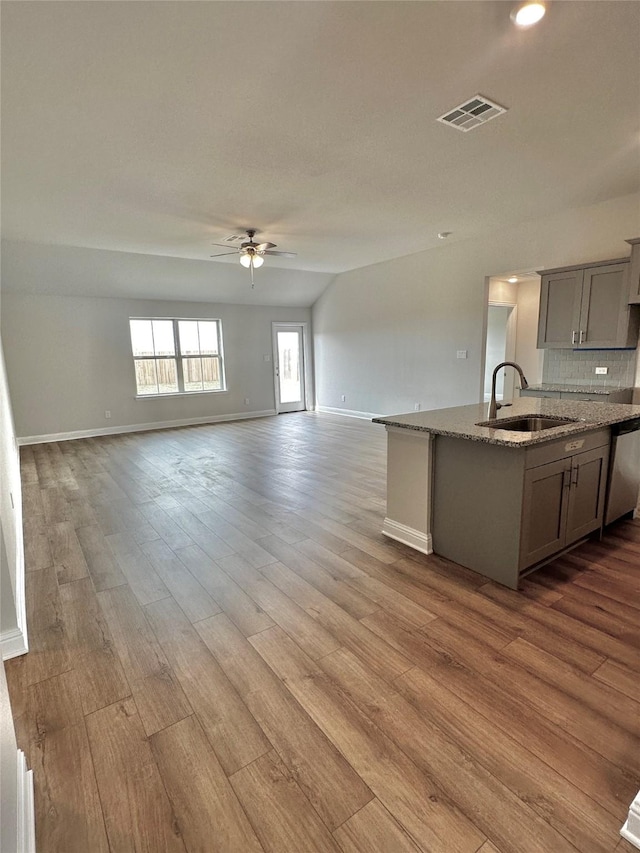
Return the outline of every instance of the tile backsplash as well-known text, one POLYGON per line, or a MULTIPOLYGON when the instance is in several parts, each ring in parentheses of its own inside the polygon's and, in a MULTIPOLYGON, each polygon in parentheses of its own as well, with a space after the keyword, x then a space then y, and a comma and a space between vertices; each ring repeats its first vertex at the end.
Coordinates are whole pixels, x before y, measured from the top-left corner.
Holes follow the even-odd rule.
POLYGON ((543 382, 555 384, 566 383, 594 387, 609 386, 617 388, 634 387, 636 371, 636 350, 588 350, 580 351, 564 349, 557 350, 546 349, 543 368, 543 382), (606 375, 595 375, 595 367, 606 367, 610 369, 606 375))

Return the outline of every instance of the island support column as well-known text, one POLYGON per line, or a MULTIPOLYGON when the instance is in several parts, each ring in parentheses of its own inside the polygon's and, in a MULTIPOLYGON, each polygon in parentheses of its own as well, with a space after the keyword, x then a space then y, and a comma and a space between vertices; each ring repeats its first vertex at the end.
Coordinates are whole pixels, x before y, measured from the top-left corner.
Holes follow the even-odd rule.
POLYGON ((387 426, 387 511, 382 530, 383 534, 426 554, 433 553, 431 529, 432 495, 432 476, 434 437, 428 432, 387 426))

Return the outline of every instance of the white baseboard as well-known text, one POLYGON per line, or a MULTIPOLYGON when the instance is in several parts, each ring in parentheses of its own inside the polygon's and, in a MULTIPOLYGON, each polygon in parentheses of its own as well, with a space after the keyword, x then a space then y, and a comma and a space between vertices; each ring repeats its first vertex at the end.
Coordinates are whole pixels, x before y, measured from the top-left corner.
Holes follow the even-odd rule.
POLYGON ((17 437, 17 442, 19 446, 29 445, 78 439, 83 438, 172 428, 186 426, 273 416, 277 415, 275 409, 267 410, 208 416, 203 417, 109 427, 41 435, 17 437))
POLYGON ((3 660, 7 660, 24 654, 28 652, 28 644, 25 632, 18 627, 0 633, 0 654, 3 660))
POLYGON ((377 417, 382 417, 382 415, 375 413, 363 412, 359 411, 328 407, 318 405, 315 409, 317 412, 338 415, 355 418, 370 420, 377 417))
POLYGON ((627 820, 621 830, 620 835, 640 850, 640 791, 630 806, 627 820))
POLYGON ((28 770, 25 756, 22 751, 18 749, 17 823, 17 853, 36 853, 35 832, 35 820, 33 774, 33 770, 28 770))
POLYGON ((384 521, 382 529, 383 534, 420 552, 428 555, 433 553, 432 538, 430 534, 426 534, 387 517, 384 521))

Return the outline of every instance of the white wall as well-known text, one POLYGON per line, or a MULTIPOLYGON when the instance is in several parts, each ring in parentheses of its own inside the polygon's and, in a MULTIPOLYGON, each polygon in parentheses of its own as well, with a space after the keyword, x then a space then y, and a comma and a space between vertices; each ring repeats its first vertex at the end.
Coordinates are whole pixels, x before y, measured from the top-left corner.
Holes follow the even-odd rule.
POLYGON ((20 437, 35 436, 265 411, 274 409, 273 362, 263 360, 272 353, 272 321, 310 321, 310 309, 145 300, 69 297, 9 292, 3 295, 2 329, 17 433, 20 437), (229 392, 137 400, 128 324, 129 316, 208 317, 222 319, 226 378, 229 392), (104 411, 111 410, 111 420, 105 420, 104 411))
POLYGON ((520 364, 530 385, 539 384, 542 380, 544 350, 537 348, 538 319, 540 298, 540 278, 521 281, 516 285, 518 290, 517 301, 516 362, 520 364))
POLYGON ((4 669, 4 664, 0 663, 0 851, 11 853, 18 850, 18 824, 17 819, 18 807, 18 756, 16 740, 4 669))
MULTIPOLYGON (((506 306, 489 305, 487 324, 486 355, 484 382, 484 390, 485 400, 490 400, 493 370, 497 364, 506 359, 507 333, 507 323, 510 312, 514 309, 506 306)), ((501 401, 504 397, 505 375, 505 370, 500 370, 496 377, 496 398, 501 401)))
POLYGON ((443 244, 432 250, 339 275, 315 304, 313 313, 318 405, 326 407, 387 414, 412 410, 417 401, 423 409, 477 403, 481 387, 483 331, 486 296, 485 278, 508 269, 532 270, 629 255, 629 247, 623 240, 640 232, 640 195, 634 194, 593 206, 569 211, 544 220, 514 226, 471 240, 443 244), (468 350, 468 359, 456 359, 456 350, 468 350))
POLYGON ((540 277, 522 279, 517 283, 510 283, 506 281, 492 278, 489 285, 489 300, 517 305, 516 344, 514 360, 522 367, 529 384, 539 384, 542 380, 542 376, 544 357, 544 350, 537 349, 537 341, 538 319, 540 296, 540 277))
MULTIPOLYGON (((16 609, 16 586, 23 584, 23 576, 22 503, 20 477, 19 455, 15 440, 12 411, 2 349, 2 339, 0 336, 0 531, 0 646, 4 637, 14 634, 19 625, 19 613, 16 609)), ((19 607, 21 598, 17 598, 19 607)))
MULTIPOLYGON (((14 635, 18 627, 14 591, 18 564, 22 557, 21 514, 21 496, 18 459, 15 444, 11 408, 5 376, 2 354, 2 343, 0 337, 0 649, 3 645, 1 638, 14 635), (12 493, 15 509, 10 505, 12 493)), ((16 851, 18 847, 18 778, 19 758, 3 664, 0 660, 0 851, 16 851)), ((18 582, 23 583, 23 577, 18 577, 18 582)))

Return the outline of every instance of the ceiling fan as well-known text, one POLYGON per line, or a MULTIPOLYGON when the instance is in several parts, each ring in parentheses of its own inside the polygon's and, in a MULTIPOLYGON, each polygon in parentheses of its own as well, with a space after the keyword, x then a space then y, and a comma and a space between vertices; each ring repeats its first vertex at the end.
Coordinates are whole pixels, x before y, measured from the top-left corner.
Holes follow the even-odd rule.
MULTIPOLYGON (((270 242, 255 243, 253 239, 257 229, 247 229, 248 240, 243 241, 237 249, 234 248, 230 251, 210 256, 212 258, 239 253, 239 258, 242 265, 250 270, 252 289, 254 286, 253 271, 264 263, 264 255, 278 256, 282 257, 291 258, 296 257, 296 253, 280 251, 273 251, 277 245, 270 242)), ((214 246, 223 246, 228 249, 233 248, 228 244, 223 244, 213 243, 214 246)))

